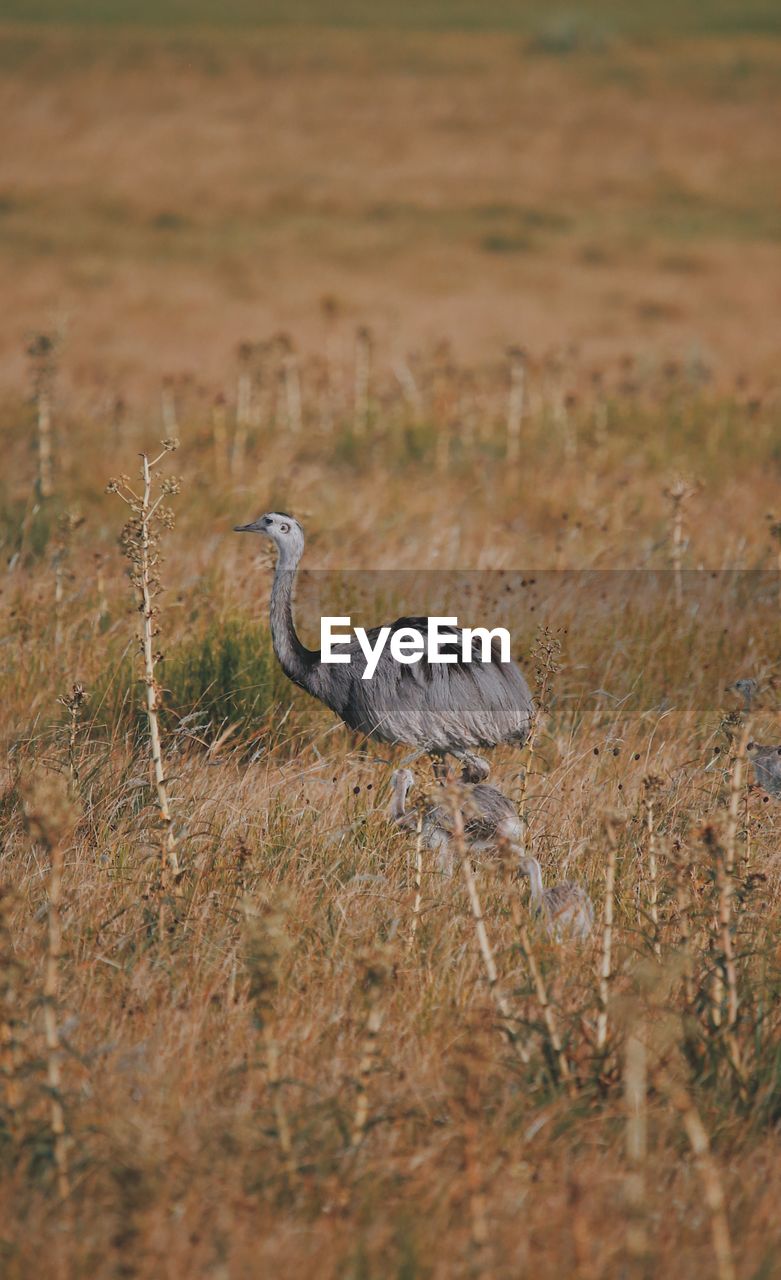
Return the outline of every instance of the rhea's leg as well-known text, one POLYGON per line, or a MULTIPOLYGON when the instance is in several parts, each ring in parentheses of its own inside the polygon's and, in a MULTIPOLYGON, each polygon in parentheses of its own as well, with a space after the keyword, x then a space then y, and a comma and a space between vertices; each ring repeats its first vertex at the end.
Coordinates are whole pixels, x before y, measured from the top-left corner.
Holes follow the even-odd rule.
POLYGON ((485 760, 468 751, 452 753, 462 764, 461 780, 466 783, 479 783, 484 781, 488 778, 490 771, 490 766, 485 760))

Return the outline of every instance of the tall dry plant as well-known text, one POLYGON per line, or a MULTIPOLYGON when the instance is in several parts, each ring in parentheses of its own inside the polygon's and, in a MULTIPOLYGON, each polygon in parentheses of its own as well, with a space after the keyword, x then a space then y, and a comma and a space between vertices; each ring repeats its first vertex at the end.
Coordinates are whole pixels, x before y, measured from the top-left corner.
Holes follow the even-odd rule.
POLYGON ((668 1098, 681 1118, 694 1157, 710 1219, 711 1235, 716 1266, 715 1273, 717 1280, 736 1280, 736 1271, 727 1212, 727 1201, 719 1168, 712 1152, 708 1134, 699 1112, 688 1091, 668 1070, 661 1068, 655 1074, 656 1083, 668 1098))
MULTIPOLYGON (((727 823, 724 842, 725 850, 725 871, 730 878, 735 871, 737 838, 740 818, 741 799, 746 796, 747 750, 752 734, 752 718, 747 717, 742 727, 730 772, 727 823)), ((746 823, 746 839, 748 839, 748 823, 746 823)), ((747 858, 743 858, 742 862, 747 863, 747 858)))
POLYGON ((512 347, 508 350, 510 383, 507 407, 506 440, 506 458, 508 465, 514 467, 519 463, 521 452, 521 435, 525 404, 526 361, 524 351, 517 347, 512 347))
POLYGON ((54 481, 52 407, 54 383, 57 371, 58 357, 58 339, 56 335, 40 331, 30 339, 27 350, 30 365, 37 420, 38 472, 37 485, 40 499, 52 498, 54 491, 54 481))
POLYGON ((696 985, 695 981, 692 915, 693 902, 690 884, 690 864, 684 853, 683 848, 678 848, 678 856, 674 864, 675 884, 675 894, 682 969, 682 980, 686 1011, 688 1015, 694 1010, 696 998, 696 985))
POLYGON ((227 414, 226 400, 223 393, 219 393, 214 398, 211 409, 211 427, 213 447, 214 477, 218 486, 224 485, 227 477, 229 456, 228 447, 227 414))
POLYGON ((62 648, 63 638, 63 617, 66 583, 69 577, 68 564, 70 559, 73 534, 84 522, 84 517, 75 508, 62 513, 58 521, 53 560, 54 578, 54 619, 55 625, 54 642, 55 650, 59 652, 62 648))
POLYGON ((553 681, 560 665, 561 643, 560 634, 543 625, 538 629, 531 655, 535 677, 534 704, 529 735, 525 745, 526 761, 521 780, 518 807, 521 820, 528 825, 527 798, 529 779, 532 773, 540 726, 549 709, 553 681))
POLYGON ((685 540, 684 533, 685 506, 696 493, 696 488, 681 477, 677 477, 664 492, 670 503, 671 541, 671 558, 673 571, 676 607, 680 609, 683 603, 683 582, 682 569, 685 540))
POLYGON ((596 1046, 599 1053, 604 1053, 607 1045, 608 1033, 608 1017, 612 971, 612 953, 613 941, 615 880, 617 857, 617 842, 616 829, 612 820, 608 818, 604 824, 607 847, 607 857, 605 871, 605 891, 602 921, 602 940, 599 971, 598 999, 599 1005, 597 1024, 596 1046))
POLYGON ((465 882, 479 949, 486 975, 490 995, 499 1015, 501 1030, 513 1050, 523 1063, 529 1063, 529 1054, 518 1033, 518 1020, 501 988, 493 949, 490 942, 472 866, 470 853, 465 840, 462 812, 456 796, 450 795, 453 826, 453 843, 465 882))
POLYGON ((252 420, 252 367, 255 348, 252 343, 244 341, 239 344, 237 351, 238 365, 238 371, 236 397, 236 422, 237 434, 241 433, 243 439, 245 439, 252 420))
POLYGON ((354 381, 354 432, 357 437, 365 435, 369 427, 373 341, 370 329, 363 324, 356 330, 354 381))
POLYGON ((279 358, 278 379, 279 407, 278 416, 282 423, 289 436, 299 436, 303 429, 303 407, 300 364, 291 338, 284 332, 276 337, 276 346, 279 358))
POLYGON ((779 601, 781 604, 781 521, 772 521, 769 527, 769 532, 772 539, 776 544, 776 550, 775 554, 776 564, 776 568, 779 573, 779 601))
POLYGON ((658 898, 658 852, 656 826, 656 800, 662 784, 660 779, 653 775, 648 775, 644 780, 645 833, 646 837, 645 860, 647 876, 647 909, 652 932, 652 951, 657 958, 661 958, 661 945, 659 931, 658 898))
POLYGON ((83 684, 75 682, 69 693, 58 698, 58 702, 64 707, 68 714, 67 727, 67 762, 71 781, 77 789, 80 781, 81 764, 78 747, 79 726, 89 701, 89 694, 83 684))
POLYGON ((709 824, 702 830, 702 839, 714 862, 717 899, 717 913, 714 942, 715 964, 711 986, 711 1018, 713 1030, 722 1040, 726 1048, 728 1060, 739 1083, 741 1093, 745 1092, 744 1076, 737 1027, 739 1000, 737 967, 734 944, 732 912, 734 897, 734 884, 730 855, 714 827, 709 824))
POLYGON ((273 1112, 277 1139, 284 1166, 290 1179, 295 1175, 292 1136, 282 1093, 279 1067, 280 1051, 276 1012, 282 962, 289 947, 284 903, 272 899, 259 907, 245 899, 244 962, 249 975, 249 998, 253 1007, 256 1024, 260 1032, 263 1046, 262 1065, 273 1112))
POLYGON ((149 731, 150 755, 162 832, 161 848, 163 884, 172 879, 174 887, 180 871, 172 814, 162 750, 159 717, 161 690, 156 674, 156 668, 161 656, 155 643, 159 633, 157 600, 163 588, 159 574, 161 561, 160 546, 162 532, 173 528, 174 512, 164 504, 164 499, 179 493, 180 481, 173 476, 160 480, 158 495, 154 494, 155 473, 163 459, 179 447, 176 438, 164 439, 162 452, 150 460, 147 454, 142 454, 141 478, 142 484, 140 493, 134 489, 127 475, 109 481, 107 492, 116 494, 129 508, 130 516, 121 533, 120 544, 130 566, 129 576, 137 597, 141 621, 141 647, 145 693, 145 709, 149 731))
POLYGON ((61 1199, 66 1199, 70 1193, 69 1150, 62 1096, 61 1046, 58 1026, 59 1012, 60 965, 62 952, 62 881, 65 848, 72 836, 78 815, 63 779, 56 775, 38 770, 22 781, 22 794, 26 823, 31 836, 43 846, 49 857, 47 921, 47 944, 42 1003, 46 1054, 47 1086, 58 1193, 61 1199))
POLYGON ((411 949, 414 945, 421 913, 422 899, 423 858, 422 849, 423 845, 422 826, 422 814, 419 814, 416 826, 415 859, 414 866, 414 886, 415 892, 408 944, 411 949))
POLYGON ((554 1010, 548 998, 546 987, 530 941, 527 929, 523 927, 520 932, 520 945, 527 963, 545 1025, 552 1056, 556 1063, 560 1080, 566 1085, 569 1093, 573 1095, 576 1090, 575 1084, 566 1054, 564 1050, 554 1010))
POLYGON ((22 1083, 20 1078, 22 1027, 22 992, 23 974, 22 967, 14 949, 12 915, 16 904, 14 892, 9 883, 0 883, 0 1075, 3 1087, 4 1127, 15 1141, 22 1096, 22 1083))
POLYGON ((635 1018, 627 1031, 624 1050, 624 1066, 625 1150, 628 1167, 624 1187, 624 1196, 627 1214, 626 1245, 630 1274, 643 1278, 646 1273, 648 1251, 646 1163, 647 1155, 647 1057, 644 1026, 641 1018, 635 1018))
MULTIPOLYGON (((247 399, 247 393, 244 378, 250 376, 242 371, 239 376, 241 391, 240 402, 241 414, 238 413, 238 404, 235 420, 235 427, 230 454, 230 468, 231 478, 235 483, 240 480, 244 472, 249 434, 250 416, 250 403, 247 399)), ((222 447, 226 425, 219 409, 213 420, 214 441, 215 452, 222 447)))
POLYGON ((364 1000, 364 1016, 361 1039, 359 1064, 355 1083, 356 1091, 356 1101, 350 1135, 350 1146, 356 1150, 365 1139, 370 1117, 370 1080, 376 1069, 378 1057, 378 1039, 384 1016, 381 1000, 381 995, 389 976, 388 967, 385 957, 376 949, 364 955, 361 960, 361 983, 364 1000))

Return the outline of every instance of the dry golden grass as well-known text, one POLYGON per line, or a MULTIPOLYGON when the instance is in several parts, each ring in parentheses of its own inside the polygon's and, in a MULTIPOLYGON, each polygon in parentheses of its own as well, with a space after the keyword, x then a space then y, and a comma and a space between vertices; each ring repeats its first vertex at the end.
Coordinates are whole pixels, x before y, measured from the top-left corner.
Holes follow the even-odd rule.
POLYGON ((701 384, 702 371, 604 367, 598 380, 575 364, 530 363, 518 465, 504 461, 510 365, 466 370, 424 351, 412 359, 423 407, 410 405, 377 350, 367 421, 355 438, 354 369, 333 367, 327 392, 320 363, 301 361, 302 429, 290 434, 286 347, 271 348, 238 427, 233 393, 220 416, 192 383, 169 387, 164 412, 182 441, 170 464, 183 479, 174 529, 161 528, 160 676, 170 710, 163 722, 163 754, 180 875, 175 893, 160 861, 166 846, 141 703, 138 615, 116 543, 125 515, 103 483, 155 444, 155 402, 115 417, 104 387, 53 395, 54 497, 35 497, 36 453, 19 428, 35 413, 9 401, 5 421, 7 556, 4 728, 9 740, 2 888, 3 1063, 2 1242, 5 1275, 28 1276, 44 1257, 64 1275, 245 1275, 280 1271, 331 1276, 571 1275, 773 1275, 781 1255, 777 1216, 779 824, 776 808, 734 772, 742 738, 727 680, 759 673, 766 684, 750 730, 759 741, 776 740, 777 588, 770 521, 777 484, 777 402, 731 400, 701 384), (269 568, 229 526, 271 504, 302 512, 312 540, 301 593, 305 629, 324 600, 376 621, 389 598, 450 590, 476 613, 527 578, 503 605, 530 679, 550 665, 534 644, 539 622, 558 627, 559 669, 550 676, 529 779, 521 781, 522 756, 497 750, 493 776, 525 804, 532 848, 550 883, 572 876, 587 886, 602 917, 608 849, 616 842, 615 920, 606 988, 601 927, 586 948, 555 947, 529 918, 521 884, 484 858, 471 885, 443 880, 425 857, 417 924, 414 838, 391 829, 385 815, 391 752, 363 747, 275 671, 264 620, 269 568), (58 809, 30 824, 30 769, 66 785, 79 814, 75 835, 56 831, 58 809), (47 931, 50 849, 62 849, 56 983, 47 931), (503 1003, 497 1013, 474 925, 481 913, 503 1003), (53 1122, 41 1000, 64 1120, 65 1145, 53 1122), (241 470, 231 481, 229 457, 236 435, 246 436, 241 470), (457 389, 466 382, 474 420, 465 436, 457 389), (611 596, 614 566, 643 566, 611 596), (697 481, 683 502, 671 498, 679 472, 697 481), (601 1044, 598 1013, 607 990, 607 1035, 601 1044), (594 691, 630 691, 626 704, 594 691))

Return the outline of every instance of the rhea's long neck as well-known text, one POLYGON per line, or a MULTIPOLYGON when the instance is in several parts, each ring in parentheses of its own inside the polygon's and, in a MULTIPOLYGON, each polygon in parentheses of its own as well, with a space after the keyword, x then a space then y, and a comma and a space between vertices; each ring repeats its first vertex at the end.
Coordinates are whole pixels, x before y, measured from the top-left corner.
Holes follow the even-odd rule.
POLYGON ((538 861, 534 858, 529 857, 525 859, 526 867, 526 874, 529 876, 531 903, 536 907, 542 904, 543 898, 543 887, 541 871, 538 861))
POLYGON ((298 557, 290 559, 280 555, 276 566, 270 600, 270 622, 273 648, 286 675, 296 683, 308 688, 313 669, 317 664, 318 655, 305 647, 298 637, 295 627, 292 608, 294 584, 298 563, 298 557))
POLYGON ((406 801, 408 789, 408 784, 404 781, 402 781, 397 778, 394 783, 394 787, 389 808, 390 817, 395 823, 402 823, 406 816, 406 801))

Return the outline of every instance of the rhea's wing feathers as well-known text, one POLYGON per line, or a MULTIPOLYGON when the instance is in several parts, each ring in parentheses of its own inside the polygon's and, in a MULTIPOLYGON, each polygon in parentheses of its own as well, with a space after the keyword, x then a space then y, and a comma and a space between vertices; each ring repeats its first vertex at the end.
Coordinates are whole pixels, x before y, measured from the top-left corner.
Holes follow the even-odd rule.
POLYGON ((520 822, 515 805, 505 794, 491 784, 479 783, 469 788, 464 804, 465 822, 465 831, 470 838, 475 839, 490 840, 502 835, 510 836, 520 833, 520 822))
POLYGON ((755 744, 750 754, 750 760, 753 767, 757 781, 769 794, 781 794, 781 748, 771 747, 765 747, 755 744))
MULTIPOLYGON (((381 740, 413 744, 436 751, 489 747, 503 741, 524 741, 528 733, 532 704, 528 687, 515 663, 500 663, 495 652, 491 662, 475 661, 464 663, 461 658, 460 628, 442 628, 443 634, 451 633, 455 663, 429 663, 425 656, 411 664, 400 663, 391 656, 388 639, 371 680, 362 678, 367 660, 356 637, 342 650, 350 655, 350 664, 320 664, 312 681, 312 690, 353 728, 381 740)), ((408 627, 425 636, 428 628, 427 617, 403 617, 389 625, 392 633, 408 627)), ((374 648, 382 628, 367 630, 368 641, 374 648)))
POLYGON ((565 911, 584 910, 589 914, 593 914, 593 907, 589 895, 582 886, 574 882, 568 881, 552 886, 546 890, 544 895, 547 908, 552 917, 565 911))

